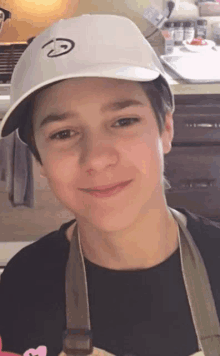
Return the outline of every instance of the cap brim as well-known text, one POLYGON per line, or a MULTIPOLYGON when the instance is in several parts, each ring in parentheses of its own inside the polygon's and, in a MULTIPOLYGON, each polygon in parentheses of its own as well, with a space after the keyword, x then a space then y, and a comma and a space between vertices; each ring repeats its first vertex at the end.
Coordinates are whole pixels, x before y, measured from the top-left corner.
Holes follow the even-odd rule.
MULTIPOLYGON (((31 96, 39 90, 50 84, 55 83, 59 81, 72 78, 83 77, 97 77, 118 79, 136 81, 151 81, 157 78, 163 74, 158 71, 151 69, 140 67, 122 66, 116 65, 112 64, 101 65, 94 67, 93 66, 83 70, 82 72, 72 73, 63 75, 59 75, 39 84, 32 88, 17 100, 11 107, 3 118, 0 127, 0 138, 7 136, 17 129, 22 126, 26 119, 27 106, 31 96)), ((19 138, 23 141, 23 138, 19 138)))

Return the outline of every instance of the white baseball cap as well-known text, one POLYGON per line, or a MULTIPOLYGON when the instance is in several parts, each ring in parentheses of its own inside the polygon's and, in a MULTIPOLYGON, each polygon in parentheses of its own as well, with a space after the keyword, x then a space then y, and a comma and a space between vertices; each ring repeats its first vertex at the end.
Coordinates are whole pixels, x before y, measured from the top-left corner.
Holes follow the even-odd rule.
POLYGON ((165 77, 165 73, 161 63, 155 52, 136 25, 129 19, 125 17, 116 15, 94 14, 85 14, 80 16, 67 19, 60 20, 48 28, 33 40, 21 56, 14 69, 11 80, 10 104, 10 108, 3 118, 0 127, 0 138, 7 136, 11 133, 16 130, 19 137, 24 143, 26 143, 22 135, 22 130, 28 117, 28 102, 33 93, 49 84, 62 80, 70 78, 83 77, 102 77, 144 82, 153 80, 157 78, 161 75, 166 82, 171 101, 173 103, 173 96, 168 83, 165 77))

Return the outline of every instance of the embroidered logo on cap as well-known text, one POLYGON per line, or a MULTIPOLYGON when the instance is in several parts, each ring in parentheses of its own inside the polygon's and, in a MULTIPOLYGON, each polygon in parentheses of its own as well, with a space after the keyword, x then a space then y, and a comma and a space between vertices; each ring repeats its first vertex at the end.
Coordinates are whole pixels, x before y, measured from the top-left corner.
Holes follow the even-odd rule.
POLYGON ((60 56, 68 53, 75 47, 75 43, 72 40, 64 38, 54 38, 42 46, 42 49, 48 49, 47 57, 51 58, 60 56))

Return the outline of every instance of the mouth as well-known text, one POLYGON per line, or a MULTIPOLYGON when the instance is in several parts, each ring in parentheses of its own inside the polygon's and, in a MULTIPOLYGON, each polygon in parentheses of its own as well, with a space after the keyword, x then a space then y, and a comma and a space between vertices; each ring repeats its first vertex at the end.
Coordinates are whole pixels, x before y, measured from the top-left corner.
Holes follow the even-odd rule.
POLYGON ((108 197, 114 195, 118 193, 126 187, 132 182, 132 180, 128 180, 130 181, 122 182, 118 183, 114 185, 104 186, 91 188, 85 189, 81 188, 78 190, 80 190, 91 195, 98 197, 108 197))

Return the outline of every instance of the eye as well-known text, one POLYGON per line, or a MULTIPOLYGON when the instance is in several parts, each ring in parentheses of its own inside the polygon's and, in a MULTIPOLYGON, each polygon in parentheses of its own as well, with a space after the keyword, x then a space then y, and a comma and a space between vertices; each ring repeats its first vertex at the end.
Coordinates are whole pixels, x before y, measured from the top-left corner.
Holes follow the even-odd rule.
POLYGON ((49 137, 52 140, 65 140, 69 139, 73 136, 75 132, 71 130, 67 129, 69 130, 66 130, 60 131, 54 134, 49 137))
MULTIPOLYGON (((57 141, 64 140, 62 141, 70 139, 78 134, 78 133, 72 130, 68 129, 66 129, 53 134, 49 136, 49 139, 52 140, 59 140, 57 141)), ((140 122, 140 119, 138 118, 120 118, 122 119, 118 119, 115 125, 113 126, 121 128, 133 125, 138 122, 140 122)))
POLYGON ((141 121, 140 120, 139 118, 123 118, 118 120, 117 120, 116 124, 118 123, 121 125, 114 125, 117 127, 121 127, 130 126, 137 122, 141 121))

